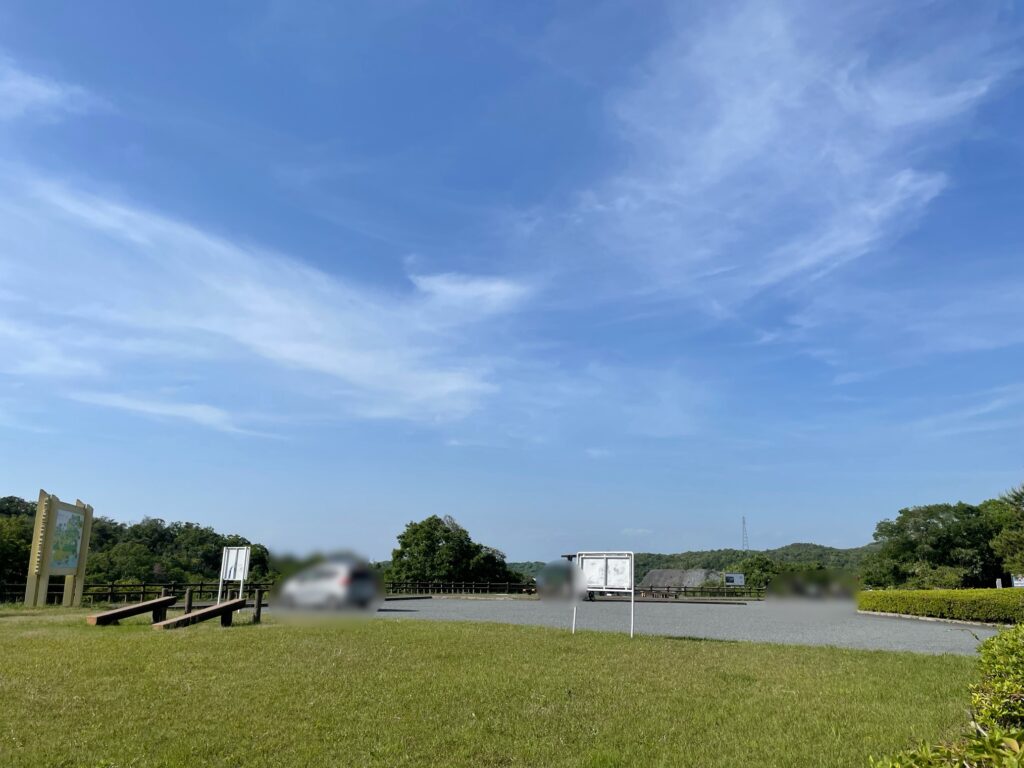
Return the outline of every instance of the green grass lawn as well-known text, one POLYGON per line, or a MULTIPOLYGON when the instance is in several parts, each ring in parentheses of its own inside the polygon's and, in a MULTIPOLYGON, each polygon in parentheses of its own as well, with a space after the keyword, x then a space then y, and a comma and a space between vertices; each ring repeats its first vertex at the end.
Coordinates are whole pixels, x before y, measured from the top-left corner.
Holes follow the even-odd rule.
POLYGON ((482 766, 866 766, 868 756, 959 733, 966 721, 967 687, 975 666, 971 658, 645 637, 565 631, 534 627, 394 620, 314 626, 275 624, 200 625, 179 631, 155 632, 142 622, 102 628, 85 626, 82 612, 0 610, 0 766, 482 766))

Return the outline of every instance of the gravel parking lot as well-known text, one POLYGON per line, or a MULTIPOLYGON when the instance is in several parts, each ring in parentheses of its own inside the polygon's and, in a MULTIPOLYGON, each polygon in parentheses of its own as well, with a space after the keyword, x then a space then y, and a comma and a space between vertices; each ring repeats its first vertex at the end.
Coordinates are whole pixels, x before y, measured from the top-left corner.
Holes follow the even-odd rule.
MULTIPOLYGON (((978 643, 996 632, 995 628, 857 614, 853 602, 811 602, 765 601, 743 605, 680 603, 636 603, 635 624, 637 633, 668 636, 828 646, 937 654, 947 653, 968 655, 975 653, 978 643)), ((572 610, 570 605, 529 600, 503 599, 447 599, 434 599, 389 601, 378 614, 383 618, 473 621, 536 625, 570 629, 572 610)), ((580 604, 577 621, 577 629, 622 632, 629 632, 629 602, 596 602, 580 604)))

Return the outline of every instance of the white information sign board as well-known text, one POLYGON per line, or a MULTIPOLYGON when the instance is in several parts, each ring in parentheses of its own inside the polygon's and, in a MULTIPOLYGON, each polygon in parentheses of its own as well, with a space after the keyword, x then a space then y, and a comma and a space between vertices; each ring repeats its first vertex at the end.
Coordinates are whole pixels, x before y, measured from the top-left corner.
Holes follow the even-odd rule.
POLYGON ((1020 575, 1014 574, 1012 577, 1012 583, 1014 588, 1019 588, 1024 587, 1024 575, 1020 575))
MULTIPOLYGON (((590 552, 578 552, 576 556, 576 565, 581 570, 586 592, 603 592, 630 593, 630 638, 634 633, 634 609, 635 605, 634 560, 633 552, 625 551, 594 551, 590 552)), ((575 632, 577 610, 578 604, 574 604, 573 611, 572 632, 575 632)))
POLYGON ((724 576, 724 580, 725 586, 745 586, 745 574, 741 573, 726 573, 724 576))
POLYGON ((222 562, 218 591, 217 602, 221 603, 222 588, 225 581, 240 581, 239 595, 243 595, 244 582, 248 575, 249 570, 250 550, 249 546, 241 547, 223 547, 222 562))

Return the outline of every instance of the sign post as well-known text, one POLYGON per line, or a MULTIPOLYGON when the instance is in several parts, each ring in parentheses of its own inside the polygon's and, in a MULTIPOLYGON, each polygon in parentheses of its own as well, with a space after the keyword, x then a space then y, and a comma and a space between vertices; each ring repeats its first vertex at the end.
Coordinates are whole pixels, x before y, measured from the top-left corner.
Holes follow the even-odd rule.
POLYGON ((250 550, 249 545, 239 547, 223 547, 222 563, 218 588, 217 603, 221 602, 223 585, 225 581, 240 581, 239 597, 243 597, 244 582, 248 575, 249 568, 250 550))
POLYGON ((36 513, 26 582, 25 605, 30 607, 46 605, 50 575, 65 576, 62 604, 68 607, 78 607, 81 603, 93 513, 93 508, 80 500, 73 504, 60 501, 57 496, 40 490, 36 513))
MULTIPOLYGON (((635 590, 634 577, 634 555, 632 551, 602 552, 577 552, 576 562, 582 573, 583 590, 588 591, 603 592, 630 593, 630 638, 634 635, 635 590)), ((573 605, 572 633, 575 633, 578 599, 573 605)))

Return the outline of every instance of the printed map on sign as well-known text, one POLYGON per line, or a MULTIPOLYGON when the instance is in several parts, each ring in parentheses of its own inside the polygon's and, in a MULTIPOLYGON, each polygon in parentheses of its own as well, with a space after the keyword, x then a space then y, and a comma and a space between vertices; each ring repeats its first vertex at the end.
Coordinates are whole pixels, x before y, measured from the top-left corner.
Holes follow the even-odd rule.
POLYGON ((614 590, 629 591, 632 587, 632 559, 628 554, 580 554, 580 565, 588 589, 599 591, 604 590, 614 590))
POLYGON ((79 553, 84 526, 84 514, 61 509, 57 512, 56 523, 52 540, 51 557, 51 567, 61 569, 70 569, 77 568, 79 553))
POLYGON ((631 560, 627 558, 620 558, 610 557, 607 561, 608 567, 607 582, 607 586, 611 588, 624 589, 630 589, 632 585, 631 560))

